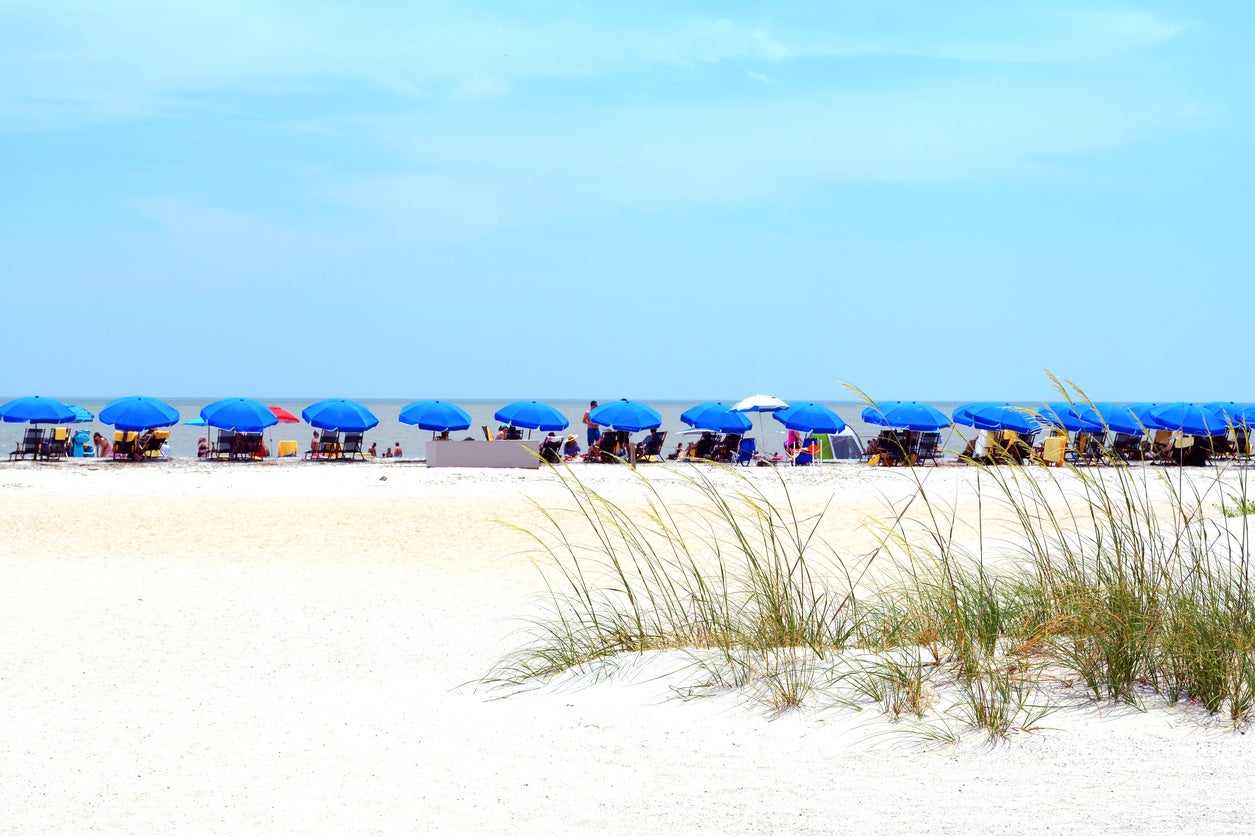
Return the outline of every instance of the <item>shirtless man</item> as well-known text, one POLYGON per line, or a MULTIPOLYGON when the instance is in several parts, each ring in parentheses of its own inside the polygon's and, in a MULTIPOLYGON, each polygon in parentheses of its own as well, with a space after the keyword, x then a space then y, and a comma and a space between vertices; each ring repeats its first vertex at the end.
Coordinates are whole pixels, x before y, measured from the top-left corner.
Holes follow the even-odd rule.
POLYGON ((589 408, 584 414, 582 420, 587 428, 587 446, 591 446, 598 442, 601 437, 601 432, 599 427, 591 418, 591 411, 597 407, 599 403, 595 400, 591 400, 589 408))

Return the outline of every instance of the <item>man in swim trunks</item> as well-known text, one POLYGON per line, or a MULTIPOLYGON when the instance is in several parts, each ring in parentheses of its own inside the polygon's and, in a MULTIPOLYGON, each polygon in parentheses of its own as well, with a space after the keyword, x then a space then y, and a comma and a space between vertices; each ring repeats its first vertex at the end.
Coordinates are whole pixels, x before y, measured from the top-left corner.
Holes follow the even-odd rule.
POLYGON ((591 411, 597 407, 599 403, 595 400, 591 400, 589 409, 584 414, 582 419, 587 428, 587 445, 591 447, 594 444, 598 442, 601 437, 601 432, 598 425, 591 420, 591 411))

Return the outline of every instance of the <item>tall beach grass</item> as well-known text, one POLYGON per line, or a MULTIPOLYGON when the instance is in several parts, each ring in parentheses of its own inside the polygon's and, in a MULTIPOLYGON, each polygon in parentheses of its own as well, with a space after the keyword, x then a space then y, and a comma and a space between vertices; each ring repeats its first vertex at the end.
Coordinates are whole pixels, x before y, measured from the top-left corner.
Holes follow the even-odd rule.
POLYGON ((828 509, 805 516, 795 507, 784 475, 748 474, 729 468, 684 466, 670 472, 684 481, 688 500, 679 504, 639 471, 640 500, 628 508, 601 495, 568 468, 553 469, 571 499, 564 511, 540 508, 545 524, 527 531, 547 590, 524 645, 489 674, 487 681, 514 689, 540 683, 565 672, 602 673, 633 654, 670 650, 690 655, 695 681, 684 693, 698 695, 734 689, 777 711, 832 702, 857 710, 879 710, 934 740, 951 740, 973 729, 994 737, 1039 728, 1070 694, 1094 701, 1193 703, 1239 727, 1255 717, 1255 605, 1250 588, 1246 517, 1224 524, 1227 509, 1247 507, 1246 478, 1217 470, 1200 479, 1171 468, 1131 465, 1049 468, 1033 461, 1023 466, 971 464, 979 511, 966 517, 931 494, 926 470, 905 467, 897 477, 913 480, 911 495, 880 518, 875 547, 861 554, 840 554, 819 536, 828 509), (996 538, 985 529, 995 517, 999 524, 996 538))

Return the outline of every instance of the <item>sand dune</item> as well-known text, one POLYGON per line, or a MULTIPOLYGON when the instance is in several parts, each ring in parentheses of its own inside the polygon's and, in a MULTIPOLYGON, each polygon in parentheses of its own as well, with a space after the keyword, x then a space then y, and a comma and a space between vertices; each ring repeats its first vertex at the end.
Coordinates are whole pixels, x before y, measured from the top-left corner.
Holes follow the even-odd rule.
MULTIPOLYGON (((1243 832, 1255 825, 1247 805, 1255 759, 1248 738, 1190 708, 1094 706, 1083 701, 1050 717, 1051 729, 988 746, 978 735, 956 746, 928 751, 875 713, 819 708, 774 717, 741 694, 682 701, 675 654, 649 654, 604 680, 570 677, 504 700, 477 683, 519 640, 520 620, 543 585, 526 554, 527 538, 500 521, 533 528, 541 521, 532 501, 554 509, 571 504, 550 472, 440 471, 399 463, 230 465, 175 461, 155 465, 17 464, 0 468, 0 585, 5 591, 4 631, 0 631, 0 776, 6 832, 726 832, 768 833, 1154 830, 1173 826, 1213 832, 1243 832)), ((874 525, 915 490, 903 473, 842 465, 783 473, 801 516, 827 511, 820 533, 844 553, 861 554, 877 542, 874 525)), ((944 468, 928 473, 928 490, 966 515, 975 503, 973 471, 944 468)), ((627 468, 589 465, 576 469, 592 486, 630 507, 642 498, 627 468)), ((677 472, 649 470, 661 495, 679 505, 688 497, 677 472)), ((772 493, 782 489, 774 471, 742 471, 772 493)))

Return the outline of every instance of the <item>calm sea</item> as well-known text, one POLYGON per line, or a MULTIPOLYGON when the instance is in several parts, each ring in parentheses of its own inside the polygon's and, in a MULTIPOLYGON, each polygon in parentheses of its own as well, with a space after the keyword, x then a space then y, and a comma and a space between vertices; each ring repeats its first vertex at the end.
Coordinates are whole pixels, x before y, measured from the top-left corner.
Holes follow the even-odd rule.
MULTIPOLYGON (((425 446, 433 434, 398 422, 399 411, 410 399, 362 401, 379 418, 379 425, 365 435, 365 446, 375 441, 380 449, 400 442, 405 458, 425 458, 425 446)), ((481 426, 497 427, 492 414, 507 402, 500 400, 464 400, 456 402, 473 418, 471 430, 450 433, 452 438, 483 437, 481 426)), ((755 425, 751 433, 759 442, 759 448, 769 451, 783 450, 787 431, 768 414, 749 413, 755 425)), ((696 401, 647 401, 663 418, 662 429, 669 432, 670 449, 680 439, 680 432, 690 429, 679 420, 680 413, 695 405, 696 401)), ((178 457, 194 457, 199 437, 206 435, 207 428, 180 424, 171 428, 171 455, 178 457)), ((277 440, 295 439, 302 454, 307 449, 313 429, 305 423, 275 425, 266 431, 265 436, 272 450, 277 449, 277 440)), ((834 401, 824 403, 844 419, 865 440, 880 430, 860 420, 862 403, 834 401)), ((572 424, 567 432, 577 435, 582 448, 586 443, 581 418, 589 402, 550 400, 549 404, 564 414, 572 424)), ((198 417, 201 408, 216 399, 187 399, 165 398, 166 402, 177 409, 185 421, 198 417)), ((0 452, 6 454, 16 447, 26 424, 0 423, 0 452)), ((77 404, 96 415, 108 403, 108 399, 63 397, 64 402, 77 404)), ((297 416, 312 402, 260 398, 269 405, 280 406, 297 416)), ((92 432, 99 431, 112 438, 113 429, 97 421, 69 426, 73 430, 85 428, 92 432)), ((934 406, 948 415, 960 404, 933 402, 934 406)), ((532 436, 538 440, 546 434, 533 431, 532 436)), ((741 398, 735 397, 723 402, 734 403, 741 398)))

